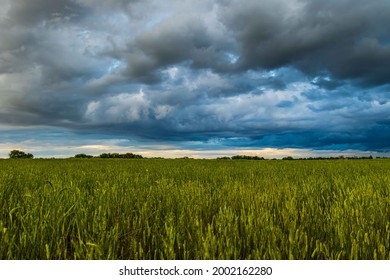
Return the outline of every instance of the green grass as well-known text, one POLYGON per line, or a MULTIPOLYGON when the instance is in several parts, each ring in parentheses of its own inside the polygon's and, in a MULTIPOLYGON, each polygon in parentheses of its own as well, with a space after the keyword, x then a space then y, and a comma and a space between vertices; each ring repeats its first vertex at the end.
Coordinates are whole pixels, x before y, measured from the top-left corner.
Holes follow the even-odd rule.
POLYGON ((0 160, 0 259, 149 259, 338 259, 390 259, 390 160, 288 161, 194 160, 143 159, 139 160, 110 160, 94 159, 36 160, 0 160))

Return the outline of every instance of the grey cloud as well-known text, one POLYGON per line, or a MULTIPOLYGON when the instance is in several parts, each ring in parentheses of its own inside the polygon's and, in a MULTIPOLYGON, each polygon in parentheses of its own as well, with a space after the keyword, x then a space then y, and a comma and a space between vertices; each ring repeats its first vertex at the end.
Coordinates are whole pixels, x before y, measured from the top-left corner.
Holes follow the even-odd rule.
MULTIPOLYGON (((387 43, 390 39, 386 27, 390 22, 390 9, 387 1, 377 1, 373 2, 344 0, 340 1, 275 1, 246 1, 244 6, 242 1, 217 1, 209 12, 202 10, 204 18, 196 15, 198 4, 193 11, 184 5, 172 9, 170 14, 147 29, 139 32, 120 53, 114 49, 111 55, 127 62, 127 70, 122 74, 129 79, 147 83, 160 82, 158 71, 177 63, 190 62, 192 68, 211 69, 219 73, 240 73, 250 70, 273 70, 283 67, 294 67, 313 78, 318 76, 318 85, 333 90, 344 80, 352 80, 359 84, 368 86, 388 83, 390 51, 387 43)), ((156 7, 148 3, 152 13, 156 13, 156 7)), ((143 19, 148 22, 146 11, 143 19)))
POLYGON ((215 39, 204 22, 198 17, 189 17, 186 15, 177 15, 159 24, 149 31, 140 34, 130 46, 126 57, 128 65, 127 75, 139 79, 150 76, 156 75, 156 70, 178 63, 189 62, 193 68, 209 68, 221 70, 230 64, 225 48, 225 43, 229 40, 223 41, 219 41, 215 39))
POLYGON ((32 126, 45 125, 71 130, 79 134, 87 133, 112 135, 164 141, 186 141, 196 139, 207 142, 217 137, 232 145, 287 147, 335 147, 344 148, 349 145, 364 149, 386 149, 385 139, 390 133, 388 121, 389 99, 390 55, 388 26, 390 14, 388 1, 306 1, 302 0, 254 1, 171 1, 167 4, 160 1, 100 0, 66 0, 56 1, 10 1, 10 7, 0 20, 0 122, 18 126, 32 126), (382 129, 383 133, 374 140, 372 136, 382 129))
POLYGON ((63 23, 75 20, 81 17, 85 12, 85 10, 73 0, 58 0, 54 1, 48 0, 35 0, 33 1, 17 0, 10 1, 11 5, 8 12, 8 19, 11 24, 16 25, 30 26, 44 22, 47 24, 63 23))
POLYGON ((1 28, 0 25, 0 34, 1 38, 0 45, 0 73, 18 73, 23 71, 26 67, 26 61, 25 59, 28 54, 29 46, 34 39, 34 35, 30 32, 26 30, 1 28))
POLYGON ((17 93, 16 96, 10 96, 2 105, 0 109, 3 113, 3 117, 1 119, 3 123, 11 123, 17 126, 43 125, 62 126, 66 126, 64 127, 80 124, 84 112, 80 106, 85 101, 75 94, 53 92, 47 93, 36 92, 36 89, 32 89, 26 93, 17 93))
POLYGON ((12 1, 11 7, 8 13, 8 18, 0 22, 0 34, 2 38, 0 45, 0 73, 26 73, 32 71, 41 73, 43 84, 50 83, 69 82, 73 79, 96 74, 92 69, 99 64, 92 56, 88 56, 87 49, 88 47, 81 36, 82 27, 77 28, 77 25, 70 25, 57 22, 58 25, 54 26, 41 25, 35 26, 38 22, 53 19, 52 17, 61 17, 65 14, 69 11, 76 10, 77 6, 74 1, 12 1), (58 14, 63 12, 63 15, 58 14))
POLYGON ((330 73, 334 79, 357 79, 364 83, 375 85, 388 83, 389 71, 387 65, 390 59, 389 50, 387 43, 390 39, 386 30, 390 22, 390 5, 388 1, 372 1, 338 1, 248 1, 248 5, 241 5, 241 1, 232 1, 220 18, 234 33, 240 48, 240 58, 236 66, 240 69, 263 68, 272 69, 287 65, 293 65, 307 74, 314 76, 330 73))

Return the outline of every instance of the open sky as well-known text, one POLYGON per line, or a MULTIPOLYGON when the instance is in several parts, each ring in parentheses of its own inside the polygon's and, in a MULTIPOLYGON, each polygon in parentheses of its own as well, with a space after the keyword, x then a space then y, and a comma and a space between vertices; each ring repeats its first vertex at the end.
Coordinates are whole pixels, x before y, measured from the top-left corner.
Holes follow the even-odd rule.
POLYGON ((166 0, 0 0, 0 157, 7 157, 10 150, 20 149, 40 157, 66 157, 81 153, 96 155, 106 152, 132 152, 145 156, 182 157, 213 157, 243 154, 267 157, 357 155, 390 156, 390 1, 382 0, 166 0))

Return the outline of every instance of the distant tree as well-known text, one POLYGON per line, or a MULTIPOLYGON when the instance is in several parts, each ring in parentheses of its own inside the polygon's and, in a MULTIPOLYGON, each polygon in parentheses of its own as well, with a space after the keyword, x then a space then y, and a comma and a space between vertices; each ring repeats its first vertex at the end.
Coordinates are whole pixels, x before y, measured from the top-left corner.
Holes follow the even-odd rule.
POLYGON ((101 158, 115 158, 130 159, 137 158, 135 159, 144 158, 140 155, 139 155, 131 153, 122 154, 116 153, 104 153, 99 156, 101 158))
POLYGON ((34 156, 30 153, 26 153, 22 151, 18 150, 13 150, 9 152, 9 158, 14 159, 32 159, 34 156))
POLYGON ((236 156, 232 156, 231 159, 236 160, 244 159, 245 160, 264 160, 264 157, 253 156, 241 155, 234 155, 236 156))
POLYGON ((78 158, 93 158, 93 156, 91 155, 81 154, 77 154, 73 157, 78 158))
POLYGON ((294 158, 290 156, 289 156, 282 158, 282 160, 294 160, 294 158))
POLYGON ((141 155, 137 155, 132 153, 127 153, 122 155, 121 156, 121 157, 126 158, 142 158, 142 157, 141 155))

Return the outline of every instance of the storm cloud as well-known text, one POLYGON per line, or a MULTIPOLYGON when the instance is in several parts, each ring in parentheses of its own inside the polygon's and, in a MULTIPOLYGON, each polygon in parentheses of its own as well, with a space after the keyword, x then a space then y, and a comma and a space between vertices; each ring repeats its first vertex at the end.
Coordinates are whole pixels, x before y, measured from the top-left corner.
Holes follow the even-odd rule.
POLYGON ((58 142, 57 134, 49 131, 62 131, 76 142, 78 136, 82 144, 89 139, 94 142, 111 138, 142 143, 169 145, 178 149, 190 149, 192 143, 201 143, 195 149, 272 148, 297 148, 317 150, 350 150, 380 152, 389 152, 390 120, 390 66, 390 1, 341 0, 337 1, 279 0, 160 1, 154 0, 58 0, 0 0, 0 119, 1 143, 23 142, 20 131, 26 130, 25 141, 41 133, 46 141, 58 142))

